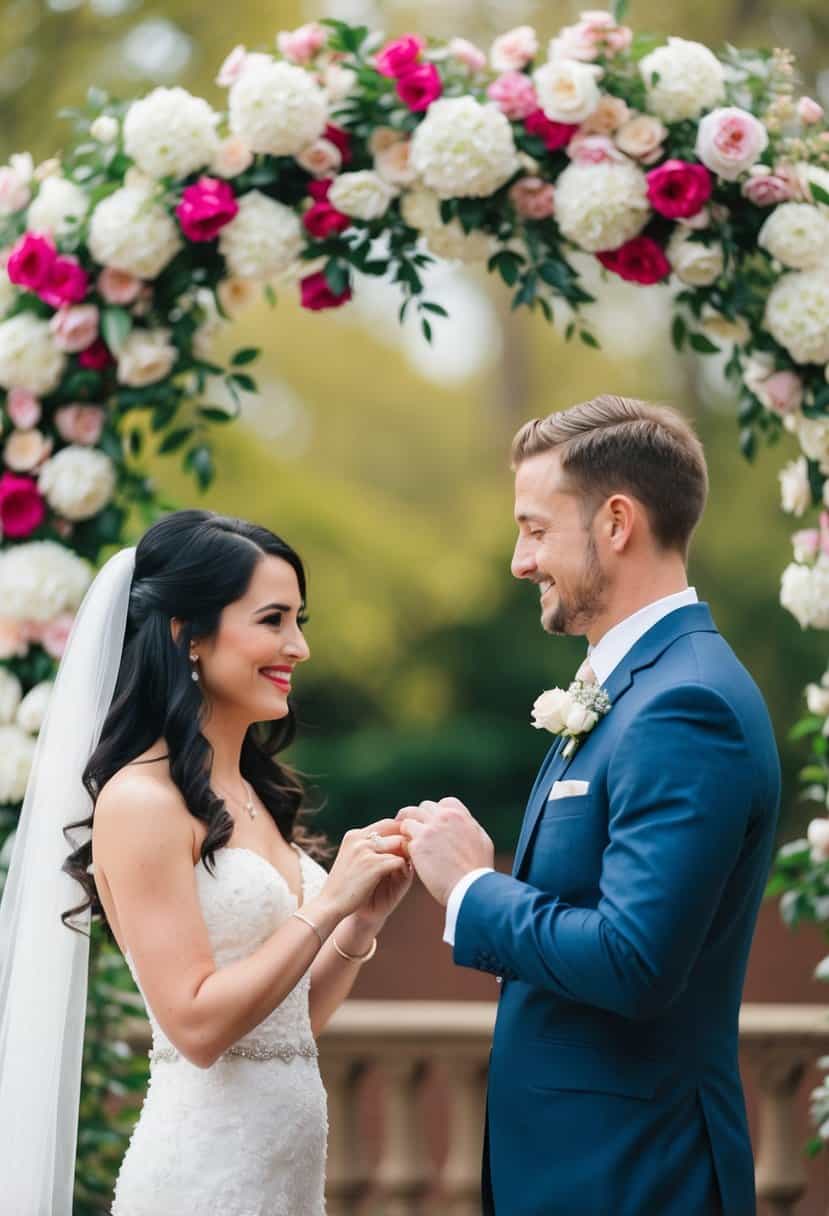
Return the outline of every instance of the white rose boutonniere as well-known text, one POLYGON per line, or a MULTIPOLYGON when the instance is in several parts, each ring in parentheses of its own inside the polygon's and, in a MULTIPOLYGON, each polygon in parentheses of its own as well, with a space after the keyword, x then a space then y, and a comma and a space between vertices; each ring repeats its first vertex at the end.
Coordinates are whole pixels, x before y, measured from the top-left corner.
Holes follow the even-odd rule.
POLYGON ((566 690, 558 687, 543 692, 535 701, 532 712, 533 726, 537 729, 544 729, 567 739, 562 755, 567 758, 575 751, 582 739, 611 708, 611 703, 606 691, 595 683, 589 683, 577 678, 566 690))

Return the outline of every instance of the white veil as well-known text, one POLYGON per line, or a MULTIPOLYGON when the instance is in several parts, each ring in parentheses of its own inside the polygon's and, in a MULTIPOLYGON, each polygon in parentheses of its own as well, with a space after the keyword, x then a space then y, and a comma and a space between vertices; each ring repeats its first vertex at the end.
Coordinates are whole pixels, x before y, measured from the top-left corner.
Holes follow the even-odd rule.
MULTIPOLYGON (((112 699, 121 658, 136 549, 131 547, 118 553, 105 564, 88 590, 74 622, 37 743, 0 909, 0 1181, 3 1210, 15 1216, 71 1216, 88 972, 89 938, 63 925, 60 914, 81 902, 80 885, 60 868, 71 850, 62 833, 63 826, 89 817, 93 806, 80 777, 96 745, 112 699)), ((74 921, 88 932, 89 911, 74 921)), ((75 828, 77 844, 83 843, 84 830, 75 828)))

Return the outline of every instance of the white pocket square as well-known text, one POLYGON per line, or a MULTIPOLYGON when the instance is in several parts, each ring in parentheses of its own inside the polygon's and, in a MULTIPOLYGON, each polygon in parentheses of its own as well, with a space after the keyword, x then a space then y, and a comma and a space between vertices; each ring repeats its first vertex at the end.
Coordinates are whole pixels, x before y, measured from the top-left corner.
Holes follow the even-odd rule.
POLYGON ((557 781, 553 784, 548 800, 549 801, 566 797, 580 796, 588 793, 590 786, 589 781, 573 779, 569 780, 557 781))

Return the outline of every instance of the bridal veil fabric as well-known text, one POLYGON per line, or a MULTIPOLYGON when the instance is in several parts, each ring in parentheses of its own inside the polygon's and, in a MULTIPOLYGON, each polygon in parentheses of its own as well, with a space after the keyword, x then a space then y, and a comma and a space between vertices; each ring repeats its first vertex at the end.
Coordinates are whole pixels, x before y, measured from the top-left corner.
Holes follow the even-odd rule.
POLYGON ((79 902, 79 885, 60 869, 70 849, 61 831, 66 824, 89 817, 92 808, 81 773, 97 743, 112 700, 121 659, 136 549, 128 548, 111 557, 93 581, 76 616, 37 743, 0 909, 0 1176, 3 1180, 4 1209, 19 1216, 71 1216, 88 971, 89 912, 75 919, 85 933, 73 932, 62 923, 60 914, 79 902))

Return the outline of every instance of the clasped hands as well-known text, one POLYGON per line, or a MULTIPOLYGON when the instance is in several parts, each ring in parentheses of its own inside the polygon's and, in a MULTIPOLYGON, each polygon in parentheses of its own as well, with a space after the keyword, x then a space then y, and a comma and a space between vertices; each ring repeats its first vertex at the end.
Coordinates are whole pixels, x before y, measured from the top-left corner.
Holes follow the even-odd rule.
POLYGON ((407 806, 400 809, 396 817, 401 835, 407 840, 409 857, 420 879, 433 897, 445 906, 453 888, 468 873, 481 867, 494 867, 494 848, 492 840, 461 801, 453 797, 446 797, 437 802, 426 800, 415 806, 407 806))

